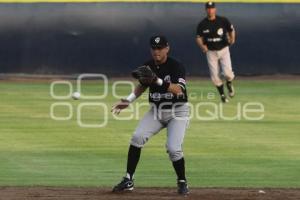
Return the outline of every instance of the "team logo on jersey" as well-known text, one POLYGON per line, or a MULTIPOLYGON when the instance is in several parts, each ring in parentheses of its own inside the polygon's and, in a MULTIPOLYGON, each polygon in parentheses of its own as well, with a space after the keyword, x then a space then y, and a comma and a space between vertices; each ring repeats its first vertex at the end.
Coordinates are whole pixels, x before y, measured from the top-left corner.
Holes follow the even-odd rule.
POLYGON ((224 34, 223 29, 224 28, 219 28, 217 32, 218 35, 222 36, 224 34))
POLYGON ((153 101, 160 101, 161 97, 160 93, 149 93, 150 97, 153 101))
POLYGON ((207 30, 203 30, 203 33, 209 33, 210 32, 208 28, 207 30))
POLYGON ((156 43, 158 44, 160 41, 160 37, 156 37, 155 40, 156 43))
POLYGON ((171 79, 170 75, 168 75, 164 77, 164 81, 169 82, 171 82, 171 79))

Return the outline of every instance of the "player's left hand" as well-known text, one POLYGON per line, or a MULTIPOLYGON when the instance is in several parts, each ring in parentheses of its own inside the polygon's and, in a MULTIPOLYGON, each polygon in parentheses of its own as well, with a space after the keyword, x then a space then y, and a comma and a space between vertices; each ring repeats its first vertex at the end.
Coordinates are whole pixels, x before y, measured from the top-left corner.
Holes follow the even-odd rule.
POLYGON ((143 66, 139 67, 132 72, 132 76, 137 79, 138 79, 141 85, 145 86, 149 86, 157 80, 157 76, 156 75, 151 69, 149 66, 143 66))
POLYGON ((111 110, 112 113, 117 115, 124 109, 128 107, 130 103, 129 101, 125 99, 121 99, 121 101, 120 101, 113 106, 111 110))

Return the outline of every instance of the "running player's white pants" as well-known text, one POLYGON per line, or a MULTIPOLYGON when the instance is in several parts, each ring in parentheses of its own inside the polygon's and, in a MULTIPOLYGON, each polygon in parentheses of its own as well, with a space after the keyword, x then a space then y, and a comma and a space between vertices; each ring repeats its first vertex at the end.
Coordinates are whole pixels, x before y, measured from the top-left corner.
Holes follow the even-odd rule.
POLYGON ((167 128, 167 137, 166 148, 169 155, 170 160, 174 162, 180 160, 183 156, 182 146, 186 129, 188 125, 189 119, 189 108, 187 104, 182 105, 182 106, 171 109, 157 109, 153 105, 151 108, 145 115, 140 122, 133 135, 131 141, 131 145, 137 147, 142 148, 150 138, 159 132, 162 128, 167 128))
POLYGON ((232 66, 230 54, 229 47, 226 47, 218 51, 213 51, 209 50, 206 54, 208 64, 209 68, 210 74, 211 79, 215 86, 221 86, 223 83, 221 76, 222 76, 222 73, 227 81, 232 81, 234 78, 234 74, 232 70, 232 66))

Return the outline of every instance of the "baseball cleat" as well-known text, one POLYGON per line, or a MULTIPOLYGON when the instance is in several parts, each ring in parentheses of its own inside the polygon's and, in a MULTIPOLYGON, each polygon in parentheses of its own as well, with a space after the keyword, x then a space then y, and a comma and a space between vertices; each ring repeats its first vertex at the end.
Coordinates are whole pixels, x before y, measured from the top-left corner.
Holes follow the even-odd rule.
POLYGON ((128 179, 130 178, 124 177, 123 178, 120 183, 115 186, 114 185, 113 192, 115 192, 130 191, 132 191, 134 188, 134 184, 133 180, 128 179))
POLYGON ((235 94, 234 88, 232 84, 232 82, 227 82, 226 85, 228 90, 228 94, 230 98, 233 98, 235 94))
POLYGON ((188 185, 187 184, 186 180, 178 180, 177 184, 178 190, 177 189, 178 194, 183 195, 188 195, 189 193, 188 185))
POLYGON ((229 101, 225 95, 221 95, 221 99, 222 103, 228 103, 229 101))

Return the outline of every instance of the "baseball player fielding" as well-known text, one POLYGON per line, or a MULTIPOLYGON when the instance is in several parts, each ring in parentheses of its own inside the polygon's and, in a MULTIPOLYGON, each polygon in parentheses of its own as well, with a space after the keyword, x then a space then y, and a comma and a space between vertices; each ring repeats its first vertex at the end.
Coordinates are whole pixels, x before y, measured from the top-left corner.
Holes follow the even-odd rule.
POLYGON ((163 129, 167 128, 167 135, 166 148, 177 176, 177 181, 178 193, 182 195, 187 195, 189 191, 185 174, 185 162, 182 147, 185 133, 189 119, 189 108, 187 104, 187 96, 185 76, 185 69, 182 64, 173 58, 169 57, 168 54, 170 48, 166 37, 160 35, 151 37, 150 42, 152 59, 144 63, 145 64, 132 72, 133 77, 139 81, 139 85, 135 89, 126 99, 123 99, 112 107, 112 112, 118 114, 143 93, 149 87, 149 97, 150 109, 141 120, 134 133, 131 139, 128 154, 126 174, 119 183, 113 188, 113 192, 119 192, 134 189, 134 174, 140 158, 141 150, 149 139, 163 129))

